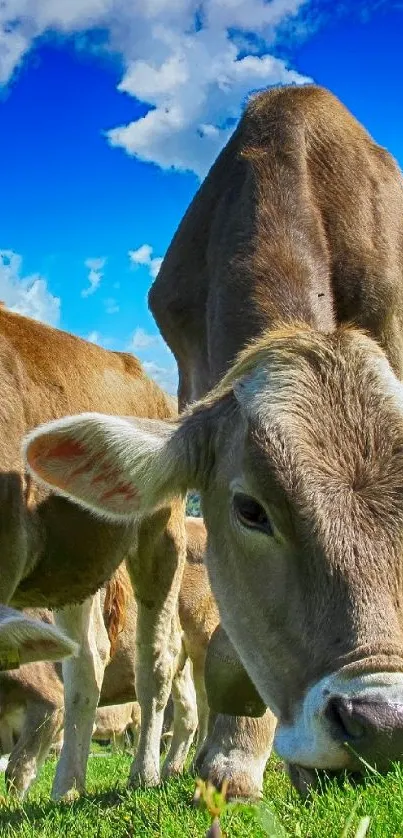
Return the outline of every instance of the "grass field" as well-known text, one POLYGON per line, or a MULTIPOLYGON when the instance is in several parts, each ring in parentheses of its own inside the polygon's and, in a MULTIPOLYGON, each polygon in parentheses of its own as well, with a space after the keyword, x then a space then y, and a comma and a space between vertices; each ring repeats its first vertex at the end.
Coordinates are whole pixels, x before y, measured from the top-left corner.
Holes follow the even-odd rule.
MULTIPOLYGON (((124 838, 162 836, 169 838, 203 838, 211 822, 206 810, 194 809, 191 804, 195 782, 188 776, 151 791, 128 792, 125 788, 131 757, 126 754, 90 758, 87 796, 71 804, 54 804, 48 801, 55 764, 53 760, 46 764, 39 779, 22 805, 4 796, 0 797, 0 835, 13 838, 77 838, 124 838)), ((302 804, 291 788, 288 780, 273 760, 267 770, 264 801, 261 807, 228 807, 221 821, 222 830, 228 838, 255 838, 294 836, 301 838, 355 838, 360 821, 367 815, 370 819, 369 831, 361 833, 373 838, 403 838, 403 769, 398 767, 385 778, 369 776, 361 788, 354 788, 347 783, 340 789, 333 786, 321 795, 315 795, 310 805, 302 804)), ((2 778, 0 794, 4 795, 4 783, 2 778)))

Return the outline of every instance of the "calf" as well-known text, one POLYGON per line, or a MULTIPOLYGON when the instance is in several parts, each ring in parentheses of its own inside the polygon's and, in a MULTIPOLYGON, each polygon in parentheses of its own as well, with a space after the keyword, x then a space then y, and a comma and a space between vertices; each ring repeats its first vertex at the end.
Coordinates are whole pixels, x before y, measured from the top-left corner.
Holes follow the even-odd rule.
MULTIPOLYGON (((147 378, 139 362, 129 354, 110 352, 73 336, 0 308, 0 373, 2 396, 0 423, 0 551, 1 555, 0 602, 21 608, 45 606, 57 610, 57 624, 80 645, 80 653, 63 664, 65 686, 65 739, 53 787, 53 797, 58 798, 85 787, 85 770, 93 722, 110 645, 104 627, 94 647, 94 624, 101 624, 96 602, 92 597, 126 557, 138 603, 137 650, 137 691, 142 710, 142 728, 138 751, 131 772, 131 783, 156 784, 160 776, 160 739, 165 705, 171 692, 172 678, 180 648, 180 633, 175 613, 185 554, 184 503, 175 499, 139 521, 129 523, 104 520, 35 483, 25 469, 21 446, 23 437, 29 430, 48 421, 77 411, 96 410, 148 419, 171 419, 176 413, 174 402, 147 378)), ((112 503, 133 495, 130 486, 121 482, 110 495, 107 485, 111 470, 106 462, 103 471, 97 475, 97 486, 112 503)), ((79 452, 78 446, 58 448, 58 454, 68 459, 79 452)), ((81 468, 77 462, 76 479, 81 468)))
POLYGON ((79 653, 79 646, 55 627, 32 618, 29 614, 22 614, 9 607, 0 605, 0 671, 17 669, 20 664, 26 664, 36 661, 57 661, 79 653))
MULTIPOLYGON (((8 787, 23 795, 35 777, 52 744, 58 739, 63 726, 63 685, 61 668, 43 662, 0 675, 0 735, 3 753, 11 752, 6 777, 8 787), (17 742, 12 743, 12 733, 17 742)), ((204 683, 204 669, 207 646, 219 620, 217 608, 209 586, 204 560, 206 534, 202 519, 187 517, 186 522, 187 544, 187 556, 179 598, 179 615, 183 631, 184 653, 178 665, 182 668, 186 666, 186 656, 190 659, 196 688, 197 714, 194 705, 194 697, 186 679, 177 678, 176 724, 170 750, 175 772, 182 771, 197 723, 199 728, 197 750, 201 749, 207 734, 209 712, 204 683)), ((111 659, 106 667, 100 697, 100 707, 107 718, 102 721, 100 710, 94 722, 98 728, 108 726, 118 735, 122 736, 129 722, 139 725, 139 707, 132 702, 136 698, 135 683, 137 605, 123 564, 99 594, 100 607, 111 645, 111 659)), ((49 611, 36 611, 37 617, 48 622, 53 618, 49 611)), ((250 754, 252 774, 254 766, 254 755, 250 754)))
POLYGON ((101 741, 110 740, 113 751, 125 749, 127 731, 130 730, 132 734, 134 745, 137 741, 141 715, 139 711, 139 706, 137 702, 129 702, 124 704, 112 705, 105 707, 99 707, 96 712, 93 734, 93 739, 101 741))
MULTIPOLYGON (((403 386, 403 193, 401 173, 390 155, 378 145, 335 97, 321 88, 306 86, 274 89, 252 98, 235 132, 193 200, 166 255, 148 299, 153 313, 178 362, 180 408, 199 398, 174 424, 130 422, 89 413, 47 426, 28 439, 27 461, 44 482, 112 520, 146 514, 192 487, 200 491, 208 534, 207 567, 225 632, 260 698, 278 717, 275 745, 282 758, 293 765, 292 776, 315 777, 315 770, 361 769, 363 759, 384 768, 403 755, 403 386), (98 489, 99 459, 114 463, 106 495, 98 489), (122 483, 132 491, 117 505, 109 500, 122 483)), ((218 710, 232 712, 232 665, 227 651, 221 669, 218 710)), ((245 712, 258 712, 259 701, 248 701, 253 689, 246 688, 245 712)))

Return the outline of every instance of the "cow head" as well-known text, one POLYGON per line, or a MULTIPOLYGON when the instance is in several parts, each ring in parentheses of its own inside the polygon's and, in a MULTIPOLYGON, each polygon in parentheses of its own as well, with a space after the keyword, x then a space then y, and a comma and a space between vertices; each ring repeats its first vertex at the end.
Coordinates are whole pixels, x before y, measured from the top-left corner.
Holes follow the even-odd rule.
POLYGON ((118 521, 145 514, 190 488, 200 489, 208 535, 207 562, 224 629, 263 700, 279 718, 275 746, 285 761, 309 768, 339 769, 356 767, 360 757, 381 767, 403 755, 403 639, 402 616, 403 464, 403 389, 378 346, 358 330, 342 329, 327 335, 301 327, 274 330, 244 351, 218 388, 173 424, 87 414, 52 423, 33 432, 25 444, 28 464, 38 478, 97 513, 118 521))
POLYGON ((20 664, 25 664, 33 662, 46 660, 57 661, 70 656, 78 654, 78 645, 57 628, 42 621, 34 619, 23 613, 6 606, 0 605, 0 671, 18 668, 20 664))

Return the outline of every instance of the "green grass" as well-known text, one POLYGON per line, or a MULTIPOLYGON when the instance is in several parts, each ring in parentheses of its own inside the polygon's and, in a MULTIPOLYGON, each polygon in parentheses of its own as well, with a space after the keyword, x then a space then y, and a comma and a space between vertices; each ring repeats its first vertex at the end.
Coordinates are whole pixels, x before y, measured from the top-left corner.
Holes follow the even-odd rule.
MULTIPOLYGON (((9 797, 0 797, 0 835, 9 838, 65 838, 125 838, 163 836, 167 838, 203 838, 210 824, 210 818, 206 810, 194 809, 191 804, 195 783, 189 775, 150 791, 127 792, 125 787, 130 765, 130 755, 108 755, 103 758, 90 758, 88 774, 88 795, 72 804, 53 804, 48 800, 55 766, 55 760, 49 761, 23 804, 13 802, 9 797)), ((271 761, 266 776, 264 801, 261 807, 228 807, 221 820, 222 831, 229 838, 281 838, 285 835, 308 838, 354 838, 359 823, 363 816, 370 816, 369 838, 403 838, 403 769, 397 767, 384 778, 369 776, 360 788, 353 788, 347 781, 341 789, 331 785, 323 795, 315 795, 309 805, 302 803, 291 789, 288 779, 278 768, 275 761, 271 761), (343 830, 352 812, 351 823, 343 836, 343 830), (261 826, 265 820, 266 830, 261 826)), ((4 796, 4 783, 1 779, 0 794, 4 796)))

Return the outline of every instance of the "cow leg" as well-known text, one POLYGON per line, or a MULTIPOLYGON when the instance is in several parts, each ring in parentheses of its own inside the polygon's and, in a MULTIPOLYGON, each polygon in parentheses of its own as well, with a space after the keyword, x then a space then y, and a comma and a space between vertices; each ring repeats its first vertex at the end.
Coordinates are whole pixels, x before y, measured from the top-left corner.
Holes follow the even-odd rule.
POLYGON ((202 778, 209 779, 217 789, 227 782, 227 798, 259 798, 262 793, 264 769, 271 753, 276 724, 276 719, 268 709, 263 716, 258 718, 222 715, 218 714, 197 761, 197 768, 202 778))
POLYGON ((191 663, 186 654, 183 643, 172 685, 172 694, 174 705, 174 720, 173 735, 168 753, 163 766, 162 773, 163 779, 178 774, 183 771, 187 756, 192 743, 197 726, 197 709, 195 689, 191 671, 191 663))
POLYGON ((51 746, 56 739, 63 725, 63 710, 52 708, 47 705, 32 702, 28 705, 20 736, 10 755, 5 775, 6 788, 10 792, 19 796, 23 797, 36 777, 49 752, 51 746))
POLYGON ((186 554, 186 539, 184 523, 184 502, 175 500, 169 509, 161 510, 139 524, 137 550, 129 555, 127 561, 138 606, 136 638, 136 694, 141 710, 141 729, 137 753, 131 769, 129 782, 133 786, 144 785, 151 786, 158 785, 160 778, 160 747, 165 707, 169 699, 180 641, 173 636, 179 631, 177 621, 172 631, 186 554))
POLYGON ((135 754, 138 749, 139 739, 141 724, 141 710, 137 700, 133 704, 131 722, 128 729, 130 730, 133 738, 132 747, 135 754))
POLYGON ((126 735, 125 731, 122 733, 120 733, 116 735, 115 740, 115 746, 116 750, 120 752, 124 752, 126 749, 126 735))
POLYGON ((15 746, 14 729, 12 721, 6 717, 1 720, 0 725, 0 756, 11 754, 15 746))
POLYGON ((198 724, 195 761, 196 761, 208 734, 210 712, 208 703, 204 677, 204 657, 202 661, 196 660, 192 660, 193 668, 193 677, 195 686, 198 718, 198 724))
POLYGON ((81 604, 65 608, 56 615, 56 622, 66 633, 80 644, 80 651, 78 657, 63 661, 63 673, 65 704, 64 729, 64 741, 53 784, 52 795, 54 801, 84 791, 87 763, 95 716, 104 674, 104 670, 109 658, 110 645, 104 623, 98 594, 81 604))
POLYGON ((124 750, 124 734, 118 733, 116 731, 112 731, 111 746, 111 751, 116 754, 120 750, 124 750))

